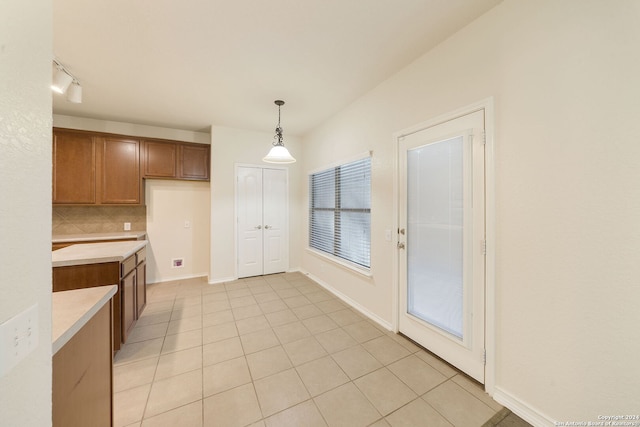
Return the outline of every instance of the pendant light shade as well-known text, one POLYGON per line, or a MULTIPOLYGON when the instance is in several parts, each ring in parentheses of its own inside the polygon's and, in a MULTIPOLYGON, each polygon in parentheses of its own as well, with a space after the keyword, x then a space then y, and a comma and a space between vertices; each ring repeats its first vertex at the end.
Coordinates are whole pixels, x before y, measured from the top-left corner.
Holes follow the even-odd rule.
POLYGON ((267 155, 263 159, 264 162, 271 163, 281 163, 283 164, 296 162, 296 159, 292 157, 288 150, 283 146, 273 146, 267 155))
POLYGON ((276 131, 272 144, 273 146, 268 153, 263 159, 263 161, 268 163, 287 164, 296 162, 296 159, 292 157, 288 150, 286 148, 283 143, 282 129, 280 125, 280 108, 285 102, 281 100, 276 100, 275 103, 278 107, 278 124, 275 131, 276 131))

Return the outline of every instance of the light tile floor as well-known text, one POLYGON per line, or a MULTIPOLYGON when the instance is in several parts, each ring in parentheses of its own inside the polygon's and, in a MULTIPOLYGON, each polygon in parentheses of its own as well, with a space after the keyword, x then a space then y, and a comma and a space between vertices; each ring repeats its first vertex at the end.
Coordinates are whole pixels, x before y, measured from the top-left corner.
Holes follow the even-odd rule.
POLYGON ((389 332, 369 320, 300 273, 285 273, 213 285, 207 284, 204 278, 149 285, 147 306, 130 335, 128 342, 116 355, 114 363, 114 426, 293 426, 297 427, 332 426, 466 426, 499 425, 501 419, 510 426, 528 426, 490 398, 479 385, 403 337, 389 332))

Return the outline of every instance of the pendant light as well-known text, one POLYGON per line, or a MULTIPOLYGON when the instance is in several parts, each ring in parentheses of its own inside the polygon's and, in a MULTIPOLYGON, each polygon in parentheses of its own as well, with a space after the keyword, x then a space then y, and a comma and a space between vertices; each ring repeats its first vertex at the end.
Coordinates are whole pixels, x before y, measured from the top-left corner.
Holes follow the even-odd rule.
POLYGON ((296 159, 292 157, 288 150, 285 147, 283 143, 282 129, 280 125, 280 107, 284 105, 284 101, 280 100, 273 101, 278 107, 278 123, 272 144, 273 146, 267 155, 263 159, 264 162, 270 163, 287 164, 296 162, 296 159))

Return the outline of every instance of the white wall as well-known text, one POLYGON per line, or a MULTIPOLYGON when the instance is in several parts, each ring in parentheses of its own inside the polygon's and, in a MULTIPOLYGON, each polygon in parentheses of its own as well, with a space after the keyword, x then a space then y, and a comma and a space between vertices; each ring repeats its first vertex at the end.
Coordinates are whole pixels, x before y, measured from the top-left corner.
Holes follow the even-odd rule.
POLYGON ((0 379, 0 412, 3 425, 20 426, 51 426, 51 186, 51 108, 52 10, 52 1, 25 2, 20 0, 7 0, 0 3, 0 258, 0 324, 33 305, 38 304, 39 345, 31 354, 0 379))
MULTIPOLYGON (((635 0, 602 1, 598 0, 507 0, 389 79, 304 138, 303 173, 364 150, 373 149, 372 263, 373 279, 365 279, 303 251, 302 267, 384 320, 392 323, 392 260, 397 252, 384 238, 384 230, 393 228, 392 183, 394 175, 392 133, 491 96, 495 97, 496 250, 496 397, 537 426, 557 421, 598 421, 598 415, 637 413, 640 372, 638 368, 640 310, 639 261, 640 238, 640 146, 640 86, 637 79, 640 74, 640 3, 635 0)), ((303 225, 308 220, 303 209, 303 225)))
POLYGON ((199 182, 164 180, 147 180, 145 193, 147 209, 147 237, 149 241, 149 248, 147 254, 147 283, 155 283, 192 277, 208 276, 209 269, 210 203, 210 184, 206 182, 199 182), (172 268, 171 259, 184 258, 184 263, 182 268, 172 268), (185 221, 189 221, 189 228, 185 228, 185 221))
POLYGON ((196 132, 177 129, 121 122, 109 121, 87 118, 54 114, 53 121, 55 127, 110 133, 131 136, 176 140, 178 141, 208 144, 210 143, 210 134, 205 132, 196 132))
MULTIPOLYGON (((211 243, 210 282, 214 283, 237 279, 237 254, 235 232, 235 167, 236 163, 258 165, 267 165, 261 161, 271 147, 273 134, 218 126, 212 126, 211 196, 211 243)), ((289 233, 290 249, 289 270, 299 268, 300 262, 298 236, 301 226, 300 218, 301 214, 300 196, 302 187, 307 183, 301 181, 299 163, 288 165, 290 221, 289 233)), ((296 159, 302 155, 298 138, 284 133, 284 144, 296 159)))

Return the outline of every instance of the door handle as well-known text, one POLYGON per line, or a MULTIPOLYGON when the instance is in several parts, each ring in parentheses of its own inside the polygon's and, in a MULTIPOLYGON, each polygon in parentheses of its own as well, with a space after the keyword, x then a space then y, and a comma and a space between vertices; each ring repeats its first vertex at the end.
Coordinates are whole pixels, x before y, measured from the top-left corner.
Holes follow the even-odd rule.
POLYGON ((265 228, 266 229, 270 229, 273 228, 269 225, 265 225, 264 229, 265 228))
POLYGON ((261 227, 263 226, 259 225, 254 228, 259 230, 263 228, 261 227))
POLYGON ((403 242, 398 242, 397 244, 397 248, 400 249, 405 249, 405 243, 403 242))

